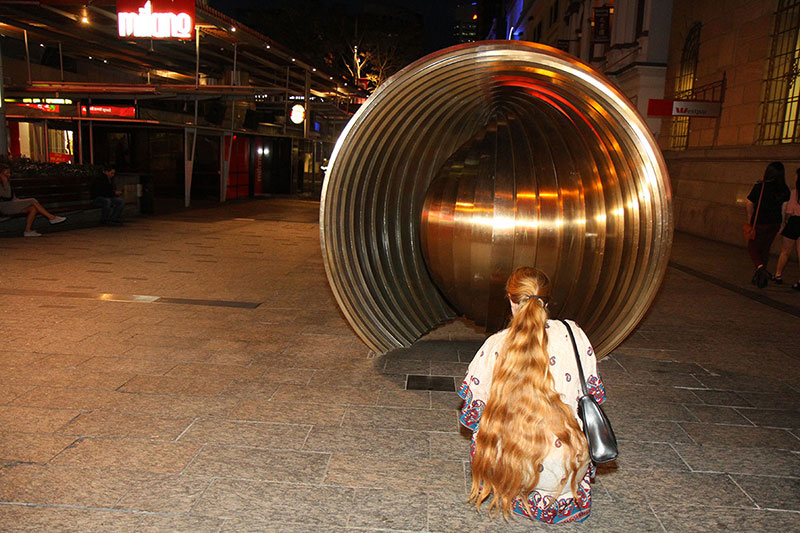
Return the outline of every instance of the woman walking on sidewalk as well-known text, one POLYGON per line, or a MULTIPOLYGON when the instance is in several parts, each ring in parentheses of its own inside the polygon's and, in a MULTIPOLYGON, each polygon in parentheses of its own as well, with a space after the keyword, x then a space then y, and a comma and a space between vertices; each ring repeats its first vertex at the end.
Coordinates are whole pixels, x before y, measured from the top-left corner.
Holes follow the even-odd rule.
MULTIPOLYGON (((784 228, 781 233, 782 237, 782 246, 775 274, 773 280, 780 285, 783 281, 782 274, 791 253, 792 248, 796 248, 799 262, 800 260, 800 197, 798 197, 798 190, 800 190, 800 167, 796 171, 796 176, 795 187, 791 192, 789 200, 786 205, 784 212, 785 222, 784 228)), ((800 280, 792 285, 792 289, 800 291, 800 280)))
POLYGON ((27 216, 25 229, 23 235, 26 237, 37 237, 42 235, 31 228, 37 213, 42 215, 49 219, 50 224, 57 224, 66 221, 65 217, 58 216, 54 215, 48 211, 34 198, 17 198, 13 191, 9 181, 10 175, 10 169, 6 163, 0 163, 0 215, 9 216, 25 213, 27 216))
MULTIPOLYGON (((473 359, 458 393, 465 400, 459 421, 472 432, 472 486, 469 499, 480 510, 481 503, 488 499, 490 516, 500 511, 505 518, 512 513, 528 519, 549 523, 584 521, 591 512, 591 482, 595 470, 589 456, 587 443, 577 415, 577 399, 582 395, 573 346, 566 325, 560 321, 548 319, 547 307, 551 286, 545 272, 524 266, 513 272, 505 285, 513 316, 510 327, 489 337, 473 359)), ((599 402, 605 401, 605 390, 597 372, 596 358, 586 335, 575 323, 569 326, 575 333, 581 365, 585 372, 588 392, 599 402)))
POLYGON ((747 245, 748 252, 756 270, 751 282, 762 289, 772 277, 766 269, 771 245, 780 228, 782 220, 782 206, 789 198, 789 190, 785 182, 785 174, 784 165, 779 162, 772 162, 766 168, 763 180, 756 183, 748 194, 746 207, 749 224, 755 228, 755 237, 748 240, 747 245))

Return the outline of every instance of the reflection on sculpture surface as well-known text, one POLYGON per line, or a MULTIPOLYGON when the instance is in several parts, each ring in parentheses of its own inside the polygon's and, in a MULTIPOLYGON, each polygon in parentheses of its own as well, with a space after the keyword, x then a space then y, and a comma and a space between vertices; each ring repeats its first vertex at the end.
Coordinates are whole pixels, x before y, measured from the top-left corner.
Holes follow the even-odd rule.
POLYGON ((620 92, 604 78, 572 57, 548 47, 522 42, 493 41, 452 47, 423 58, 385 83, 353 117, 336 145, 323 189, 320 217, 323 254, 330 284, 345 316, 365 343, 377 353, 408 345, 444 321, 462 314, 493 331, 502 327, 505 279, 518 266, 533 265, 549 273, 554 283, 551 313, 575 318, 588 333, 601 357, 620 343, 641 319, 656 293, 666 269, 672 238, 671 197, 664 161, 643 120, 620 92))

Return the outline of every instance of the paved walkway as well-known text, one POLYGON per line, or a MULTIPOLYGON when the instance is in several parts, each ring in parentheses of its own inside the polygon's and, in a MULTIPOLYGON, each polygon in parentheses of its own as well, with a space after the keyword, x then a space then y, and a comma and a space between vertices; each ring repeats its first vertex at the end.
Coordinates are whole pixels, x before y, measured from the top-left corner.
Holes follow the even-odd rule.
POLYGON ((759 290, 749 285, 750 271, 744 250, 677 234, 672 266, 655 304, 635 333, 599 365, 609 393, 608 411, 621 443, 621 459, 598 474, 591 517, 582 525, 548 527, 516 520, 506 524, 476 516, 463 500, 468 481, 467 439, 458 432, 456 393, 404 390, 406 374, 461 377, 481 337, 461 321, 445 326, 407 350, 372 359, 342 319, 328 289, 318 245, 317 203, 276 198, 134 220, 122 228, 97 227, 61 232, 36 239, 0 238, 2 344, 0 348, 0 531, 176 531, 207 532, 482 531, 799 531, 800 519, 800 295, 783 286, 759 290))

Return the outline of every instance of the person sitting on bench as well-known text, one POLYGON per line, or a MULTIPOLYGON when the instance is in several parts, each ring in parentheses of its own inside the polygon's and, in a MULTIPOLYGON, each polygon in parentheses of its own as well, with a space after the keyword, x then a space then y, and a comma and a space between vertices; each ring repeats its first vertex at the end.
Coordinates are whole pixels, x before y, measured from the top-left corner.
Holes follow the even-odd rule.
POLYGON ((91 186, 91 195, 93 204, 102 209, 101 220, 101 224, 112 225, 122 225, 121 218, 124 206, 124 200, 122 197, 122 191, 116 189, 114 185, 115 167, 106 165, 103 169, 102 174, 95 179, 91 186))
POLYGON ((40 237, 40 233, 32 229, 32 225, 37 214, 40 214, 48 218, 50 224, 58 224, 64 222, 67 218, 54 215, 48 211, 34 198, 17 198, 12 188, 9 180, 11 172, 9 166, 4 163, 0 163, 0 215, 5 216, 13 216, 22 214, 26 214, 26 225, 23 234, 26 237, 40 237))

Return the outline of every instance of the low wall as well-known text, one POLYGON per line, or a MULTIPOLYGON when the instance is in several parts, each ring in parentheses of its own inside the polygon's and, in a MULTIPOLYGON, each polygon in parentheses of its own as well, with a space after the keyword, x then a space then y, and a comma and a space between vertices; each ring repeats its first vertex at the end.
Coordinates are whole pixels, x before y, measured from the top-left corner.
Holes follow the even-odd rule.
MULTIPOLYGON (((675 229, 699 236, 744 247, 741 228, 746 221, 746 197, 755 182, 762 178, 766 166, 773 161, 781 161, 786 167, 787 186, 794 188, 795 171, 800 165, 800 151, 796 145, 756 146, 690 150, 679 152, 665 151, 664 155, 669 172, 673 192, 675 229)), ((779 239, 775 239, 777 249, 779 239)))

